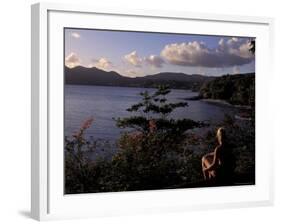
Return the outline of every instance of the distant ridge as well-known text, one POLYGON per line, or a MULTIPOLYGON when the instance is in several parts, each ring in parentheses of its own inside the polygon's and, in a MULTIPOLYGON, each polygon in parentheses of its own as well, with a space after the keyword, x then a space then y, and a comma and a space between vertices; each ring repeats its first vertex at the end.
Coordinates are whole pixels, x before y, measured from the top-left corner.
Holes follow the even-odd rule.
POLYGON ((137 77, 135 78, 125 77, 116 72, 112 71, 108 72, 95 67, 89 68, 78 66, 73 68, 69 68, 65 65, 65 84, 78 85, 93 85, 112 86, 135 87, 156 87, 157 85, 166 84, 172 88, 181 89, 186 89, 199 90, 203 83, 211 80, 215 78, 213 77, 205 76, 197 74, 187 75, 189 74, 168 72, 158 73, 153 75, 149 75, 144 77, 137 77))

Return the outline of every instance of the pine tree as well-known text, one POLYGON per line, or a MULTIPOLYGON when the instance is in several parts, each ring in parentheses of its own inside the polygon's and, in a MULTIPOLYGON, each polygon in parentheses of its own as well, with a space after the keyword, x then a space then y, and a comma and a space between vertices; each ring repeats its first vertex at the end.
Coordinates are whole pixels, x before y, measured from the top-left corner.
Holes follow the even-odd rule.
POLYGON ((140 94, 142 98, 140 102, 131 106, 131 107, 126 110, 135 114, 129 117, 117 119, 117 126, 121 128, 131 128, 135 130, 139 131, 145 134, 150 132, 153 128, 152 126, 154 125, 154 131, 164 133, 181 137, 187 130, 204 125, 202 122, 197 122, 190 119, 177 119, 171 118, 171 113, 178 108, 183 108, 188 106, 187 102, 179 101, 181 102, 168 102, 167 96, 171 91, 168 85, 160 85, 156 91, 151 94, 147 91, 141 92, 140 94))

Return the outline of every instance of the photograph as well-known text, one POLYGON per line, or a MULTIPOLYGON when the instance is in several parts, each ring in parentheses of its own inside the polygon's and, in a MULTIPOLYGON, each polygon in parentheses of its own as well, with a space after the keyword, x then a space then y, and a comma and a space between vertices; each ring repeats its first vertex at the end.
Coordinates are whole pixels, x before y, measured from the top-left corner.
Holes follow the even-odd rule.
POLYGON ((249 36, 231 36, 219 35, 121 30, 116 30, 64 27, 64 62, 64 135, 64 151, 64 194, 75 194, 196 188, 255 185, 255 70, 256 38, 249 36))

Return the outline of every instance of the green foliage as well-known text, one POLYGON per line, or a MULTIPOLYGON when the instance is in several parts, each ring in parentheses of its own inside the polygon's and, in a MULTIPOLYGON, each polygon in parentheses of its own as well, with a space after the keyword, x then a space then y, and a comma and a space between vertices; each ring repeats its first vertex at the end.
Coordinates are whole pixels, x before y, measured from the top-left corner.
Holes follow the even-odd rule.
POLYGON ((171 91, 168 86, 162 85, 160 85, 156 91, 155 93, 150 95, 148 91, 141 92, 140 94, 142 97, 142 101, 139 103, 132 105, 131 107, 127 109, 127 111, 132 112, 141 112, 146 115, 148 115, 145 117, 151 117, 151 113, 154 114, 159 114, 162 116, 160 117, 165 117, 177 108, 189 106, 186 102, 168 103, 167 104, 167 100, 166 95, 170 93, 171 91))
POLYGON ((172 119, 165 119, 161 118, 157 119, 153 119, 151 120, 141 116, 131 116, 133 117, 124 118, 120 118, 116 119, 116 120, 118 127, 123 128, 132 128, 137 131, 139 131, 143 133, 148 133, 152 128, 152 121, 156 128, 157 126, 157 131, 162 133, 180 135, 184 134, 187 130, 201 127, 206 126, 206 124, 202 122, 197 122, 190 119, 183 119, 177 120, 170 118, 172 119))
POLYGON ((189 172, 185 168, 191 169, 187 164, 188 159, 190 162, 193 154, 190 150, 188 156, 186 154, 187 150, 186 139, 186 131, 195 128, 204 126, 205 124, 188 119, 180 119, 176 120, 168 117, 175 109, 188 106, 186 102, 169 103, 166 96, 171 92, 168 86, 159 86, 155 93, 150 94, 146 91, 141 93, 142 101, 131 106, 127 111, 138 113, 138 116, 133 116, 116 120, 119 128, 132 128, 133 130, 122 135, 119 141, 119 151, 113 158, 114 170, 120 172, 118 176, 124 177, 121 183, 126 183, 126 190, 157 189, 170 188, 175 185, 179 185, 184 179, 184 182, 195 178, 190 177, 199 172, 189 172))
POLYGON ((138 190, 174 188, 183 184, 189 183, 197 178, 201 179, 201 167, 195 166, 192 165, 194 161, 198 161, 195 154, 188 150, 184 150, 187 147, 183 144, 180 144, 183 149, 179 151, 175 151, 175 148, 179 149, 179 145, 172 137, 164 139, 164 136, 159 133, 148 134, 144 136, 140 134, 133 135, 129 133, 125 133, 120 140, 120 150, 114 157, 112 161, 115 173, 114 177, 121 177, 123 178, 118 180, 119 186, 123 183, 123 190, 138 190))
POLYGON ((70 153, 71 150, 65 152, 65 194, 78 193, 123 191, 157 189, 166 189, 170 188, 183 187, 194 181, 202 180, 199 155, 194 154, 191 150, 188 150, 185 142, 180 144, 174 141, 174 137, 167 138, 160 133, 148 133, 145 136, 139 133, 124 133, 119 140, 119 151, 113 156, 111 160, 107 160, 99 158, 95 160, 89 160, 86 153, 91 146, 85 142, 80 142, 79 138, 75 138, 65 144, 67 148, 71 148, 75 145, 80 144, 85 148, 79 153, 70 153), (175 149, 181 149, 176 152, 175 149))
POLYGON ((87 155, 88 152, 95 153, 98 149, 101 151, 110 150, 110 145, 106 142, 103 141, 102 143, 94 139, 90 140, 86 140, 85 136, 85 132, 91 125, 94 119, 90 118, 83 123, 78 132, 71 137, 65 137, 64 168, 65 166, 65 193, 69 194, 72 193, 79 193, 96 192, 98 188, 100 192, 100 190, 104 189, 103 178, 105 170, 107 169, 108 163, 106 159, 99 157, 94 163, 87 155))
POLYGON ((204 83, 200 90, 200 96, 203 98, 220 99, 225 100, 231 104, 240 105, 252 105, 254 101, 255 97, 255 74, 244 74, 242 75, 227 75, 220 77, 208 82, 204 83))
POLYGON ((234 122, 234 121, 230 116, 221 124, 225 125, 228 131, 227 136, 228 143, 234 154, 236 159, 235 166, 235 177, 238 182, 250 182, 255 183, 255 127, 253 121, 244 122, 240 125, 234 122))
POLYGON ((168 117, 174 110, 178 108, 186 107, 189 105, 185 102, 180 102, 172 103, 168 102, 166 95, 171 91, 168 86, 159 86, 157 90, 153 94, 149 94, 148 91, 141 92, 142 100, 138 103, 131 106, 127 111, 137 113, 140 115, 134 115, 130 117, 124 118, 120 118, 116 119, 117 125, 118 127, 123 128, 129 127, 141 132, 146 133, 151 131, 151 122, 153 122, 157 131, 169 133, 183 134, 187 130, 204 125, 202 123, 193 121, 188 119, 183 119, 175 120, 168 117))
POLYGON ((250 47, 249 51, 253 53, 251 54, 255 54, 255 39, 252 39, 250 43, 250 47))

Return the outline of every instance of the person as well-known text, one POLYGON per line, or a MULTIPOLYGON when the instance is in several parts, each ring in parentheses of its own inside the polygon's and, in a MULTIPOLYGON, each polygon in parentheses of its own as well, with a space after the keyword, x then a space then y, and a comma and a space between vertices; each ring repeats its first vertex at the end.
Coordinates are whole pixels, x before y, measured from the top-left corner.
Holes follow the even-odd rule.
POLYGON ((218 144, 215 148, 213 152, 207 154, 202 157, 202 169, 203 175, 205 180, 213 180, 217 179, 219 170, 223 168, 223 166, 227 161, 224 160, 224 156, 227 149, 226 148, 226 139, 225 130, 223 127, 219 127, 217 131, 216 137, 217 137, 218 144))

